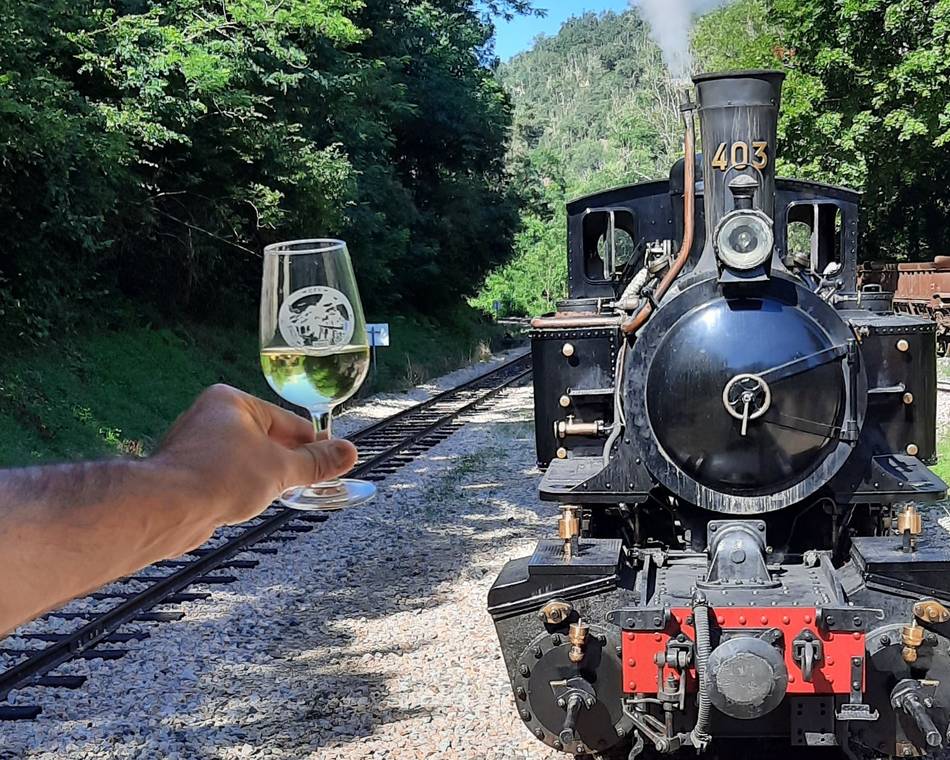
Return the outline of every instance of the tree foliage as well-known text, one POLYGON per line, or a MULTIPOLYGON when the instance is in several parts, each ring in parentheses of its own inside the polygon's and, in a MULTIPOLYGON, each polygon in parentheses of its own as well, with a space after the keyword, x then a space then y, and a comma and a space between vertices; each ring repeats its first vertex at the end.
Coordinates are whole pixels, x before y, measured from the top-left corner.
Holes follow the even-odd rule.
POLYGON ((539 38, 534 47, 501 67, 498 74, 515 104, 514 129, 509 159, 513 179, 526 203, 513 261, 492 273, 474 303, 489 312, 499 303, 504 314, 534 314, 550 310, 566 291, 566 237, 565 200, 591 192, 665 175, 681 146, 676 97, 659 52, 636 11, 622 13, 586 14, 566 22, 557 36, 539 38))
POLYGON ((492 8, 471 0, 280 0, 50 0, 44 3, 0 3, 0 219, 9 236, 0 261, 0 306, 9 329, 41 336, 51 320, 112 288, 163 305, 203 311, 229 292, 253 293, 258 285, 260 247, 275 238, 341 235, 349 240, 366 298, 376 308, 412 307, 433 312, 473 290, 487 268, 497 264, 510 248, 517 215, 504 166, 511 117, 508 99, 490 68, 491 15, 531 11, 523 0, 499 0, 492 8))
POLYGON ((806 177, 851 185, 864 191, 865 256, 922 259, 945 253, 950 243, 950 211, 947 188, 950 181, 950 107, 945 94, 950 75, 950 2, 914 0, 742 0, 736 5, 710 16, 701 24, 695 42, 705 61, 727 66, 781 66, 789 71, 784 110, 780 127, 786 171, 806 177), (729 28, 736 31, 731 46, 723 31, 729 28), (735 25, 743 17, 748 23, 735 25))

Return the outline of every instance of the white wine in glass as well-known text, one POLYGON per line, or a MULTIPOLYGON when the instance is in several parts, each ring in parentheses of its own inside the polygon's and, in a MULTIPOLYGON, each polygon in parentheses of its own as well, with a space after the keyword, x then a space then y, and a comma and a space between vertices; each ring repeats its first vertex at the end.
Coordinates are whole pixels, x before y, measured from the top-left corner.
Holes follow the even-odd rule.
MULTIPOLYGON (((351 397, 361 386, 369 370, 370 353, 364 315, 346 243, 337 240, 315 239, 279 243, 265 247, 261 305, 261 366, 266 379, 274 391, 288 402, 306 408, 310 413, 317 433, 330 434, 332 409, 351 397)), ((340 509, 364 503, 375 495, 376 487, 370 483, 349 478, 294 488, 282 494, 280 502, 288 507, 307 511, 340 509)))

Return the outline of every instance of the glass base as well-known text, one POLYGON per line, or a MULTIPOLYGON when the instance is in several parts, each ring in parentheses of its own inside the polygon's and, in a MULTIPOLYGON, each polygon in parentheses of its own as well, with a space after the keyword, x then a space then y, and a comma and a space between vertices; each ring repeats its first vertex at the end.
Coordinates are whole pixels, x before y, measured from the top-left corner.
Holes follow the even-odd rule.
POLYGON ((278 502, 288 508, 303 511, 336 511, 364 504, 373 499, 377 492, 376 486, 369 482, 352 479, 341 479, 324 483, 298 487, 284 491, 278 502))

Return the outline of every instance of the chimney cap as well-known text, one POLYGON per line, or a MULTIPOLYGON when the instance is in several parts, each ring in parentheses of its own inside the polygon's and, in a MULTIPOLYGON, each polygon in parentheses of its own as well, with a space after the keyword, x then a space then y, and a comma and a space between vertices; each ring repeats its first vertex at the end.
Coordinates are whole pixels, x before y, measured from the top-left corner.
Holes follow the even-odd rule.
POLYGON ((747 174, 740 174, 730 181, 728 186, 733 191, 737 190, 741 191, 750 188, 757 188, 759 185, 759 181, 754 177, 747 174))
POLYGON ((696 84, 721 79, 739 79, 752 78, 784 80, 786 76, 785 71, 766 69, 751 69, 749 70, 741 70, 703 73, 695 75, 691 80, 696 84))

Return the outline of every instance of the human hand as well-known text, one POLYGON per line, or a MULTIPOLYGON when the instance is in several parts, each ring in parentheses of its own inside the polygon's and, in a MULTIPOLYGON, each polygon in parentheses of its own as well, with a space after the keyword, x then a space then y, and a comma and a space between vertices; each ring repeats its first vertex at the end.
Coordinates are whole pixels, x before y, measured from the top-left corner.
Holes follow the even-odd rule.
POLYGON ((283 491, 294 486, 321 482, 344 474, 356 463, 357 451, 353 444, 343 439, 317 440, 312 423, 290 412, 226 385, 220 384, 208 388, 174 424, 151 461, 159 466, 170 468, 194 486, 196 499, 205 501, 216 526, 242 522, 259 514, 283 491))

